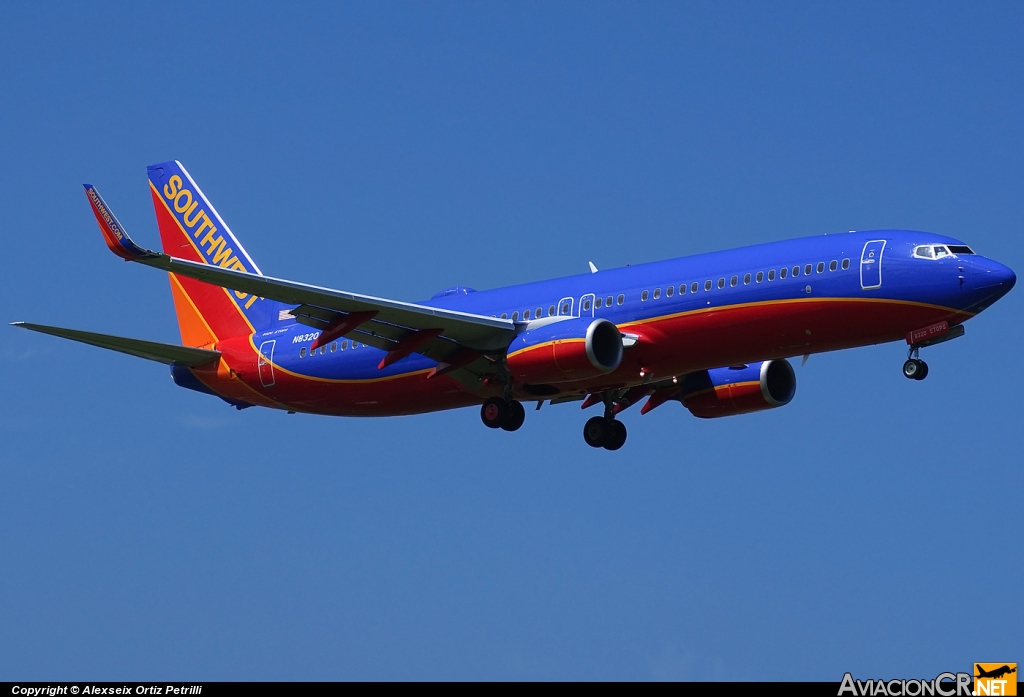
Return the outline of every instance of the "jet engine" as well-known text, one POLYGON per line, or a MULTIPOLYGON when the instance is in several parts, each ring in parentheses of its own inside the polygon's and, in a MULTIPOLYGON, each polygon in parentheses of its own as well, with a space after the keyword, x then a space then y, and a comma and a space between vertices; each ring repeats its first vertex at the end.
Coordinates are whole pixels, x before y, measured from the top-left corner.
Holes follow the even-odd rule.
POLYGON ((590 378, 614 371, 621 363, 623 352, 622 337, 615 324, 605 319, 580 318, 554 322, 519 334, 511 343, 507 352, 507 363, 514 380, 529 384, 544 384, 576 381, 590 378))
POLYGON ((788 404, 795 395, 796 387, 795 373, 789 362, 783 359, 767 361, 740 366, 718 368, 690 374, 685 378, 678 398, 693 415, 702 418, 714 418, 769 409, 788 404))

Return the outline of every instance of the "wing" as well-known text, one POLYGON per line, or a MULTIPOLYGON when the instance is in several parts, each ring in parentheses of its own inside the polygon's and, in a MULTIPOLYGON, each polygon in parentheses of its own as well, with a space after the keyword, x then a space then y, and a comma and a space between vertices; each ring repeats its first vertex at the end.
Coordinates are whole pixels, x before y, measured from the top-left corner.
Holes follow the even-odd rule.
POLYGON ((502 354, 516 333, 516 326, 512 321, 342 291, 249 273, 243 270, 181 259, 139 247, 130 239, 93 186, 86 185, 86 191, 108 248, 124 259, 218 286, 297 306, 291 313, 299 322, 322 329, 321 342, 327 342, 338 336, 347 336, 390 353, 381 363, 381 368, 413 352, 420 353, 442 363, 445 371, 466 367, 479 360, 481 368, 488 354, 502 354))
POLYGON ((135 356, 167 364, 178 364, 191 367, 205 364, 217 360, 222 354, 218 351, 194 348, 69 329, 21 322, 16 322, 12 325, 38 332, 52 335, 135 356))

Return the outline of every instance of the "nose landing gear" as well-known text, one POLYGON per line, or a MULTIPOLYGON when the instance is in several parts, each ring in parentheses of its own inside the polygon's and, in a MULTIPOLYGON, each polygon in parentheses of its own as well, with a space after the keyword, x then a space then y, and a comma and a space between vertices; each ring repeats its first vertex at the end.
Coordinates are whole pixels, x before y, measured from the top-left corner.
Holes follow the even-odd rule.
POLYGON ((903 366, 903 374, 907 379, 924 380, 928 373, 928 365, 923 360, 911 358, 906 361, 903 366))
POLYGON ((923 380, 928 374, 928 364, 919 358, 919 349, 913 346, 908 352, 908 358, 903 365, 902 371, 906 378, 916 380, 923 380))

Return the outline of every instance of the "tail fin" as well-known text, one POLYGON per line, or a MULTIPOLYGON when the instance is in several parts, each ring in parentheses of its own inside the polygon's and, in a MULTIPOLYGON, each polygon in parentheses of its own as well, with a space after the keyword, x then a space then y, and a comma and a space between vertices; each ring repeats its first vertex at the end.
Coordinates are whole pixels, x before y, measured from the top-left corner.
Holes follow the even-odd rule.
MULTIPOLYGON (((164 252, 170 256, 262 275, 259 269, 180 162, 170 161, 148 167, 149 181, 164 252)), ((171 287, 183 345, 205 347, 225 338, 250 334, 256 330, 268 328, 288 306, 245 293, 218 287, 170 273, 171 287)))

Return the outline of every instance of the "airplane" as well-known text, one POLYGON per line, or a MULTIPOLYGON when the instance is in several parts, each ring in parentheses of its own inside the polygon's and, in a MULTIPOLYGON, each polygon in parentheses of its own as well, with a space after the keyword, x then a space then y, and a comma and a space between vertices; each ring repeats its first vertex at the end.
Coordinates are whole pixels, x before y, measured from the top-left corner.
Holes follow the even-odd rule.
POLYGON ((148 250, 135 243, 91 184, 84 189, 108 248, 122 259, 168 272, 181 338, 181 346, 21 322, 14 325, 167 364, 177 386, 219 397, 238 409, 261 406, 285 411, 344 416, 390 416, 477 406, 486 427, 516 432, 525 422, 525 403, 603 405, 603 414, 585 421, 584 441, 593 448, 620 449, 628 433, 618 414, 645 399, 641 414, 675 400, 699 418, 718 418, 788 405, 796 393, 795 373, 788 358, 905 339, 909 349, 902 374, 917 381, 929 374, 919 350, 964 335, 963 323, 992 305, 1015 286, 1015 272, 951 237, 909 230, 870 230, 800 238, 611 269, 582 274, 484 291, 455 285, 421 302, 403 302, 265 276, 180 162, 169 161, 147 167, 163 252, 148 250))
POLYGON ((997 679, 1009 674, 1016 672, 1016 667, 1011 668, 1010 666, 1005 664, 1000 667, 990 671, 986 671, 976 664, 976 669, 977 675, 974 677, 983 678, 992 678, 997 679))

